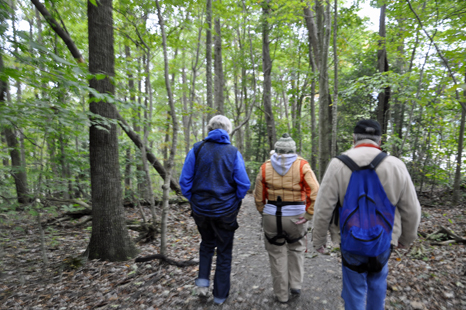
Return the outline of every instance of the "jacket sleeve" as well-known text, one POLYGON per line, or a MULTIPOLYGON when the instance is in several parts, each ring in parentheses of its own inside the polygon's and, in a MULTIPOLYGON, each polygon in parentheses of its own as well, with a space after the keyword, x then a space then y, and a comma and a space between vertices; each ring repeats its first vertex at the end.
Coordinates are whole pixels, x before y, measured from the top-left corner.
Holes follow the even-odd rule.
POLYGON ((327 233, 333 212, 338 202, 338 189, 339 189, 337 176, 340 170, 341 170, 337 162, 337 159, 332 159, 328 166, 320 187, 315 204, 313 222, 313 235, 312 233, 313 246, 317 249, 326 244, 327 240, 327 233))
POLYGON ((306 212, 312 215, 314 214, 314 205, 318 194, 319 188, 319 184, 313 171, 308 163, 307 163, 303 165, 302 171, 304 179, 304 188, 306 195, 306 212))
POLYGON ((404 173, 405 177, 404 188, 402 192, 399 200, 396 206, 400 214, 401 220, 401 235, 398 241, 404 245, 408 245, 414 241, 417 237, 417 232, 421 217, 421 207, 417 197, 416 191, 408 171, 407 170, 405 165, 403 164, 404 173))
POLYGON ((233 177, 236 183, 237 187, 237 189, 236 194, 239 199, 243 199, 247 193, 250 187, 250 182, 246 169, 244 161, 240 152, 238 151, 236 156, 233 177))
POLYGON ((193 150, 194 149, 191 149, 186 157, 181 173, 179 181, 180 186, 182 194, 190 201, 191 199, 191 191, 195 170, 194 172, 195 166, 195 156, 193 150))
POLYGON ((263 187, 262 173, 262 169, 265 169, 265 164, 263 164, 260 168, 257 176, 255 181, 255 185, 254 196, 256 207, 259 212, 263 212, 264 206, 266 201, 265 200, 265 190, 263 187))

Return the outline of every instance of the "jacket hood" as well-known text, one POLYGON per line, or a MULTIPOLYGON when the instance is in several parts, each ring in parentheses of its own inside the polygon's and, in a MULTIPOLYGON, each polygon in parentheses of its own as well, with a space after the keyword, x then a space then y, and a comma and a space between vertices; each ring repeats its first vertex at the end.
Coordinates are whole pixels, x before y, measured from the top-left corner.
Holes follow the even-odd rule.
POLYGON ((298 156, 296 155, 298 154, 283 154, 279 155, 275 153, 275 154, 272 155, 271 159, 271 163, 275 171, 282 176, 284 176, 289 170, 292 165, 296 160, 298 156))
POLYGON ((206 136, 205 141, 209 141, 213 142, 220 143, 230 144, 229 136, 227 132, 225 130, 221 129, 216 129, 209 132, 207 138, 206 136))

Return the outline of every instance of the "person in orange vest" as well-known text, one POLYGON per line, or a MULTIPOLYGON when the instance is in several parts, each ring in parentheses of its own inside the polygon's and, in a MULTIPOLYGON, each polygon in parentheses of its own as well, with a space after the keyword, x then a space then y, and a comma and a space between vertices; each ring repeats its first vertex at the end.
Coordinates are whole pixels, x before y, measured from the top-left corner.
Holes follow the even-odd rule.
POLYGON ((254 194, 256 207, 262 216, 264 235, 265 247, 268 252, 273 282, 273 289, 277 300, 283 304, 289 301, 289 293, 300 296, 304 273, 304 256, 307 246, 307 240, 306 235, 308 227, 308 221, 312 220, 315 200, 319 189, 319 184, 308 162, 296 153, 296 142, 286 133, 274 144, 275 152, 261 167, 256 179, 254 194))

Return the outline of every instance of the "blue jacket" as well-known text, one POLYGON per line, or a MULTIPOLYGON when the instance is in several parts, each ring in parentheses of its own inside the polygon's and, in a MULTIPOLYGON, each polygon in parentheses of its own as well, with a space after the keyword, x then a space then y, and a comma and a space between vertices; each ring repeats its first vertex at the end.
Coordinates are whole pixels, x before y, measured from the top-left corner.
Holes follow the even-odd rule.
POLYGON ((250 182, 246 170, 243 158, 238 150, 230 142, 228 133, 221 129, 216 129, 209 132, 208 136, 204 140, 195 144, 186 157, 179 182, 183 195, 190 201, 194 213, 201 215, 212 217, 218 217, 226 215, 238 209, 242 200, 246 194, 250 186, 250 182), (196 161, 196 154, 198 150, 197 159, 196 161))

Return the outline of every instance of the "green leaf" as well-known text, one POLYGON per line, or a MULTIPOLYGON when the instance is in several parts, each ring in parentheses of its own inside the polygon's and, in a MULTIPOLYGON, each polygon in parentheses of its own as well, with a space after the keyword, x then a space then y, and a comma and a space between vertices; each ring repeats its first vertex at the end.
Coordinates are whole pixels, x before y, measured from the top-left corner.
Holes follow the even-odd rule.
POLYGON ((97 7, 97 3, 96 0, 89 0, 89 2, 90 2, 95 6, 97 7))
POLYGON ((106 78, 108 76, 105 74, 96 74, 95 76, 96 80, 101 80, 106 78))

